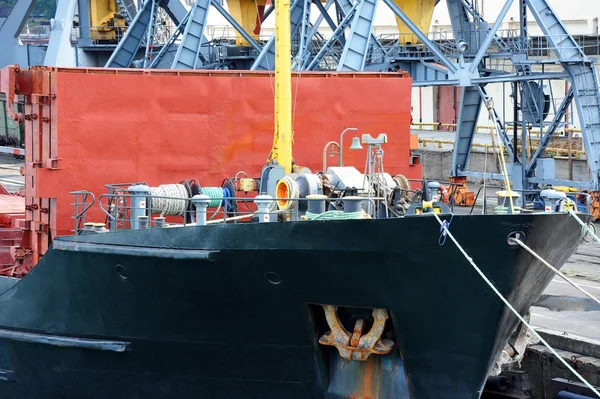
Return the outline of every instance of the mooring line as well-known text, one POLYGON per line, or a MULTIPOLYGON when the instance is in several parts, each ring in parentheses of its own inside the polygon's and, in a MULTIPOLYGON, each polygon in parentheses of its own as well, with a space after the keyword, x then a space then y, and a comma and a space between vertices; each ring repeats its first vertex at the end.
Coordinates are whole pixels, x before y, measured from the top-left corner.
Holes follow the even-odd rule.
POLYGON ((509 239, 519 245, 537 259, 572 286, 591 299, 600 305, 600 300, 596 297, 574 282, 561 272, 557 269, 551 265, 538 254, 520 240, 515 238, 509 239))
POLYGON ((515 315, 534 335, 538 339, 542 342, 555 357, 585 385, 596 395, 600 398, 600 393, 584 378, 559 355, 533 328, 519 313, 498 290, 493 284, 485 275, 463 248, 457 241, 450 231, 444 226, 443 222, 435 212, 433 214, 439 223, 443 227, 447 234, 459 250, 480 276, 502 301, 515 315))
POLYGON ((572 209, 567 209, 568 213, 584 228, 586 229, 596 242, 600 243, 600 238, 590 229, 588 225, 583 222, 575 213, 572 209))

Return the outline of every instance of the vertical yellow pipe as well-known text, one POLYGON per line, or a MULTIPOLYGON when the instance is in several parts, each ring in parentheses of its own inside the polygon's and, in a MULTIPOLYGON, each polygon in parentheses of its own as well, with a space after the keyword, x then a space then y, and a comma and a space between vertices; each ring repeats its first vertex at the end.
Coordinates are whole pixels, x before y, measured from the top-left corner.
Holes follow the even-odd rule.
POLYGON ((285 173, 292 173, 292 105, 291 82, 291 59, 290 16, 290 0, 275 0, 275 9, 276 15, 275 26, 275 133, 273 150, 270 158, 277 161, 284 169, 285 173))

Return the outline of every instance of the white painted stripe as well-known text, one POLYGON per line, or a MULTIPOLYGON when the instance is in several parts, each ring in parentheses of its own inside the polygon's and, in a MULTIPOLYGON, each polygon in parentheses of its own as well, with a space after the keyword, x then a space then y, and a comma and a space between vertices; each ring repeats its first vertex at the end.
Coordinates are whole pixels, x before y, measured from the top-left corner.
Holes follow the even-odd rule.
MULTIPOLYGON (((593 289, 600 290, 600 285, 578 284, 579 286, 593 289)), ((565 284, 569 284, 567 282, 555 279, 553 279, 552 282, 556 283, 565 284)))
POLYGON ((543 318, 545 319, 558 320, 556 321, 560 320, 560 319, 549 316, 542 315, 537 313, 533 313, 532 311, 531 315, 537 317, 543 318))

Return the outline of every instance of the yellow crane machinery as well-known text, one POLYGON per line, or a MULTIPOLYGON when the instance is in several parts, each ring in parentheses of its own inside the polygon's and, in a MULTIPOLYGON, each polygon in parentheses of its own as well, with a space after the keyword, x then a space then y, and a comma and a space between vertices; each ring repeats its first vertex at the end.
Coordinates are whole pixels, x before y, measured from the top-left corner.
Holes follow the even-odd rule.
MULTIPOLYGON (((436 0, 394 0, 394 2, 420 29, 423 33, 428 34, 429 32, 434 10, 436 4, 436 0)), ((396 21, 399 33, 399 42, 404 45, 409 44, 415 44, 419 42, 418 38, 413 34, 410 30, 400 19, 396 17, 396 21)))
POLYGON ((115 0, 90 0, 89 4, 90 12, 91 39, 96 41, 111 42, 116 42, 119 40, 126 28, 126 18, 122 15, 117 5, 115 0))
MULTIPOLYGON (((227 0, 227 5, 230 13, 235 20, 256 40, 258 40, 265 10, 266 0, 227 0)), ((426 35, 429 31, 434 10, 437 0, 393 0, 426 35)), ((417 38, 400 19, 396 18, 401 44, 415 44, 419 41, 417 38)), ((236 44, 246 46, 250 44, 240 35, 236 31, 236 44)), ((327 2, 324 0, 319 0, 323 3, 327 2)))
MULTIPOLYGON (((227 6, 231 15, 255 40, 259 39, 265 8, 266 0, 227 0, 227 6)), ((236 45, 248 46, 249 44, 236 30, 236 45)))
POLYGON ((290 0, 275 0, 275 76, 274 127, 274 139, 272 151, 269 157, 269 161, 275 161, 284 168, 284 173, 288 174, 292 172, 292 101, 291 78, 291 58, 290 17, 290 0))

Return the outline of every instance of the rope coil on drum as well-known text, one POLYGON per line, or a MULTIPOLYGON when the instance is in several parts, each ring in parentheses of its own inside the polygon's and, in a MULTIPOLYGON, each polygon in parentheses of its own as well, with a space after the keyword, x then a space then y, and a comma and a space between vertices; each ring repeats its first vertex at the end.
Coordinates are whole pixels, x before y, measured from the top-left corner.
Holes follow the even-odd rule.
MULTIPOLYGON (((188 207, 190 196, 190 189, 183 184, 164 184, 157 187, 148 187, 151 197, 151 202, 150 209, 153 214, 159 214, 163 216, 185 216, 186 212, 190 211, 188 207)), ((201 194, 209 196, 211 200, 208 207, 211 208, 220 208, 223 202, 222 198, 226 196, 225 191, 222 187, 201 187, 199 190, 201 194)))
POLYGON ((164 184, 157 187, 149 187, 149 190, 152 197, 151 200, 151 212, 155 214, 160 214, 163 216, 182 216, 185 214, 187 207, 187 200, 189 196, 187 188, 181 184, 164 184))
POLYGON ((288 198, 288 200, 276 200, 278 208, 282 211, 287 211, 295 207, 297 201, 291 199, 299 198, 300 194, 300 189, 298 183, 294 179, 289 176, 285 176, 277 182, 276 189, 276 194, 277 198, 288 198))
POLYGON ((211 200, 208 206, 210 208, 216 208, 221 206, 222 202, 221 198, 225 197, 224 193, 224 189, 221 187, 201 187, 200 190, 201 194, 209 196, 211 200))

